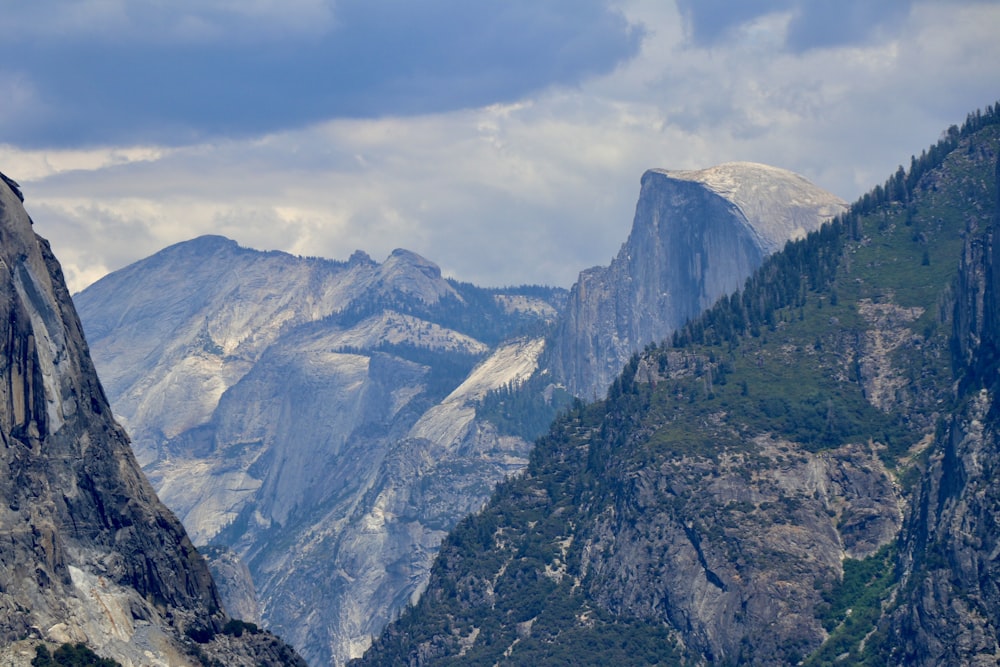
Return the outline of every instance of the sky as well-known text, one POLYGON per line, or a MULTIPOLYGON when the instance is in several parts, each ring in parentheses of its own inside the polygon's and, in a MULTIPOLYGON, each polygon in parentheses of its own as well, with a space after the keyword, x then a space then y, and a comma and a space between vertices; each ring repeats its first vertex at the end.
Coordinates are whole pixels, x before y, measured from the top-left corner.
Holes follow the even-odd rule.
POLYGON ((445 275, 483 286, 542 284, 570 287, 584 268, 609 264, 630 231, 642 174, 648 168, 698 169, 734 160, 761 162, 795 171, 850 203, 937 140, 945 129, 1000 98, 1000 1, 965 0, 330 0, 0 0, 0 171, 20 183, 37 232, 51 241, 72 292, 169 245, 205 234, 222 234, 248 247, 345 260, 358 248, 381 262, 397 247, 411 250, 438 264, 445 275))

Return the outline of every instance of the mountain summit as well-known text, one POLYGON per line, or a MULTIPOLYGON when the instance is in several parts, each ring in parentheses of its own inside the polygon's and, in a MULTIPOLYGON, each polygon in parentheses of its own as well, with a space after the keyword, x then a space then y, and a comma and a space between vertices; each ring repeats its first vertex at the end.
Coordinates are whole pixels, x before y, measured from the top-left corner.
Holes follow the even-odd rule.
POLYGON ((843 201, 790 171, 757 163, 735 162, 696 171, 648 170, 643 176, 631 234, 609 267, 595 267, 582 272, 574 287, 548 362, 572 393, 585 398, 601 397, 630 356, 648 344, 662 340, 687 321, 713 304, 719 297, 737 290, 768 254, 780 249, 788 240, 801 238, 846 208, 843 201))
POLYGON ((24 656, 11 646, 15 641, 27 653, 37 641, 82 643, 126 665, 199 665, 216 659, 230 665, 303 664, 290 650, 262 632, 239 639, 224 634, 227 619, 207 567, 172 513, 160 502, 136 463, 125 432, 114 420, 91 361, 83 333, 59 267, 46 241, 36 236, 17 187, 5 176, 0 186, 0 374, 0 517, 4 545, 0 555, 0 639, 5 646, 4 660, 23 662, 24 656))

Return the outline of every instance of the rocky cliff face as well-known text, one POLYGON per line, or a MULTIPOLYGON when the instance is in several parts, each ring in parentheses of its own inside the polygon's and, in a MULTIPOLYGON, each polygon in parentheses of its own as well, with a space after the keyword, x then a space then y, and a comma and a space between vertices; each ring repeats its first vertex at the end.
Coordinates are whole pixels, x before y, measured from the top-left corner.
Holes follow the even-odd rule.
POLYGON ((634 471, 619 503, 603 511, 589 537, 583 563, 593 601, 618 615, 683 628, 684 646, 714 662, 793 664, 803 657, 802 647, 819 645, 827 635, 816 615, 823 588, 840 580, 844 557, 866 559, 894 538, 900 524, 899 497, 891 478, 873 450, 848 444, 817 457, 793 442, 760 438, 751 454, 721 457, 715 462, 704 460, 679 461, 647 471, 634 471))
POLYGON ((17 190, 6 177, 0 185, 0 345, 0 457, 5 473, 0 481, 0 526, 5 542, 0 563, 0 640, 5 644, 26 639, 81 642, 128 665, 197 665, 213 656, 238 664, 280 664, 274 652, 259 651, 247 642, 236 641, 224 649, 210 637, 222 629, 227 619, 207 568, 176 519, 157 498, 136 463, 124 431, 115 422, 89 356, 83 333, 57 263, 45 241, 35 236, 17 190), (205 641, 199 646, 184 635, 190 631, 200 632, 205 641))
POLYGON ((996 162, 995 197, 982 197, 977 215, 971 215, 955 295, 954 363, 961 379, 958 406, 940 434, 915 501, 904 541, 902 600, 888 622, 888 653, 896 664, 927 665, 995 665, 1000 659, 1000 595, 996 583, 1000 578, 997 556, 1000 552, 1000 495, 995 484, 1000 471, 1000 384, 997 377, 1000 342, 1000 259, 996 240, 1000 239, 1000 165, 997 146, 987 144, 974 147, 996 162), (993 221, 983 218, 992 207, 993 221))
MULTIPOLYGON (((544 330, 554 318, 561 296, 559 290, 489 291, 445 281, 436 265, 413 253, 398 249, 381 265, 359 251, 346 263, 247 250, 217 236, 177 245, 104 279, 76 297, 113 405, 133 433, 136 450, 160 496, 176 512, 197 544, 228 546, 248 565, 259 598, 261 621, 291 641, 314 664, 339 663, 364 650, 373 635, 422 588, 439 541, 459 519, 483 503, 496 482, 524 466, 530 443, 504 434, 476 418, 476 403, 489 390, 525 380, 536 369, 544 330)), ((237 599, 226 604, 244 609, 247 587, 230 565, 237 599)))
POLYGON ((247 622, 257 624, 261 623, 258 597, 252 576, 244 561, 228 547, 206 546, 198 550, 206 559, 213 578, 228 612, 232 617, 247 622))
POLYGON ((590 399, 602 396, 630 356, 647 345, 667 338, 676 329, 714 303, 721 296, 735 292, 768 254, 780 248, 789 239, 800 238, 845 209, 842 201, 790 172, 761 164, 731 163, 699 171, 650 170, 643 175, 632 232, 609 267, 595 267, 580 274, 548 358, 552 368, 574 394, 590 399))

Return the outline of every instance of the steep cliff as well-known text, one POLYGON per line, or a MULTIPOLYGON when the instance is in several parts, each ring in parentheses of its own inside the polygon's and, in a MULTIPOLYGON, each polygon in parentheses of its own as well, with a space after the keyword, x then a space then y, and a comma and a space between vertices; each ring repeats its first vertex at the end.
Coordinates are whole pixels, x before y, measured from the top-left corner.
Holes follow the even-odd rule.
POLYGON ((930 456, 903 543, 903 577, 898 608, 892 613, 883 642, 884 655, 895 664, 926 665, 994 665, 1000 662, 1000 564, 1000 497, 996 482, 1000 467, 1000 381, 997 376, 1000 345, 1000 270, 997 242, 1000 237, 1000 153, 995 143, 976 143, 969 148, 996 162, 994 188, 978 197, 979 215, 969 215, 966 240, 955 295, 954 363, 959 379, 960 394, 955 412, 944 423, 930 456), (992 221, 983 215, 992 210, 992 221))
POLYGON ((16 641, 81 642, 127 665, 197 665, 215 658, 235 665, 300 664, 291 651, 270 637, 274 650, 247 640, 216 639, 228 621, 207 568, 176 519, 157 498, 136 463, 124 431, 115 422, 89 356, 87 345, 57 262, 45 241, 35 235, 18 191, 6 177, 0 185, 0 345, 0 460, 5 471, 0 480, 0 530, 5 542, 0 559, 0 642, 6 645, 16 641), (194 642, 189 635, 194 634, 205 641, 194 642))
POLYGON ((1000 597, 996 592, 997 524, 995 407, 997 319, 995 255, 979 232, 995 222, 1000 106, 948 132, 941 141, 829 224, 768 257, 741 290, 628 362, 603 401, 578 406, 539 441, 524 475, 502 484, 483 511, 461 523, 443 544, 424 596, 379 638, 358 665, 636 664, 873 665, 896 664, 996 664, 1000 597))
MULTIPOLYGON (((564 297, 559 289, 486 290, 444 279, 433 262, 401 249, 379 264, 359 251, 345 263, 249 250, 221 237, 205 237, 172 247, 103 279, 76 298, 113 405, 133 433, 137 453, 161 498, 177 513, 196 543, 228 547, 248 566, 259 600, 261 622, 292 642, 312 664, 338 663, 361 653, 381 627, 422 589, 439 541, 460 518, 481 507, 496 482, 524 466, 530 445, 524 438, 510 436, 477 418, 476 405, 489 390, 520 383, 536 370, 544 335, 564 297)), ((237 562, 220 562, 233 577, 229 607, 252 610, 237 562)))
POLYGON ((643 176, 632 231, 611 265, 581 272, 546 361, 573 394, 589 399, 601 397, 630 356, 648 344, 663 340, 688 320, 712 305, 719 297, 737 290, 768 254, 780 248, 787 240, 800 238, 845 209, 843 202, 797 175, 782 169, 751 163, 730 163, 699 171, 648 170, 643 176))

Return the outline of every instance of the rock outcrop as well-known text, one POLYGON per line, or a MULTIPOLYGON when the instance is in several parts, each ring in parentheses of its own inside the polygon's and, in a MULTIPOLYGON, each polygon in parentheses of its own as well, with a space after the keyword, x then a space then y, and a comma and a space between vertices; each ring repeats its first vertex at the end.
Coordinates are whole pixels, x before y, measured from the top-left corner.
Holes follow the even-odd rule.
POLYGON ((673 331, 714 303, 720 297, 736 291, 767 255, 781 248, 787 240, 802 237, 846 208, 841 200, 789 171, 752 163, 729 163, 699 171, 649 170, 643 175, 632 231, 609 267, 594 267, 581 273, 571 292, 570 300, 546 361, 571 392, 586 399, 601 398, 630 356, 647 345, 668 338, 673 331))
POLYGON ((0 642, 80 642, 127 665, 200 665, 215 659, 233 665, 302 664, 289 649, 268 635, 261 644, 225 636, 226 617, 207 566, 172 513, 160 502, 137 464, 124 431, 114 420, 90 358, 82 330, 58 264, 46 241, 36 236, 15 184, 5 176, 0 187, 0 364, 0 499, 0 533, 5 541, 0 558, 0 642))
POLYGON ((815 612, 823 602, 821 591, 841 578, 843 558, 866 559, 894 538, 900 526, 899 496, 890 475, 873 450, 853 443, 819 455, 807 452, 797 443, 767 437, 758 439, 749 454, 676 461, 649 471, 633 471, 619 504, 608 508, 598 517, 584 556, 591 598, 617 615, 681 627, 686 647, 713 662, 753 664, 795 664, 802 655, 800 647, 817 646, 827 636, 815 612))
POLYGON ((206 559, 213 578, 229 614, 242 621, 257 624, 261 623, 258 597, 251 573, 241 558, 228 547, 206 546, 198 550, 206 559))

